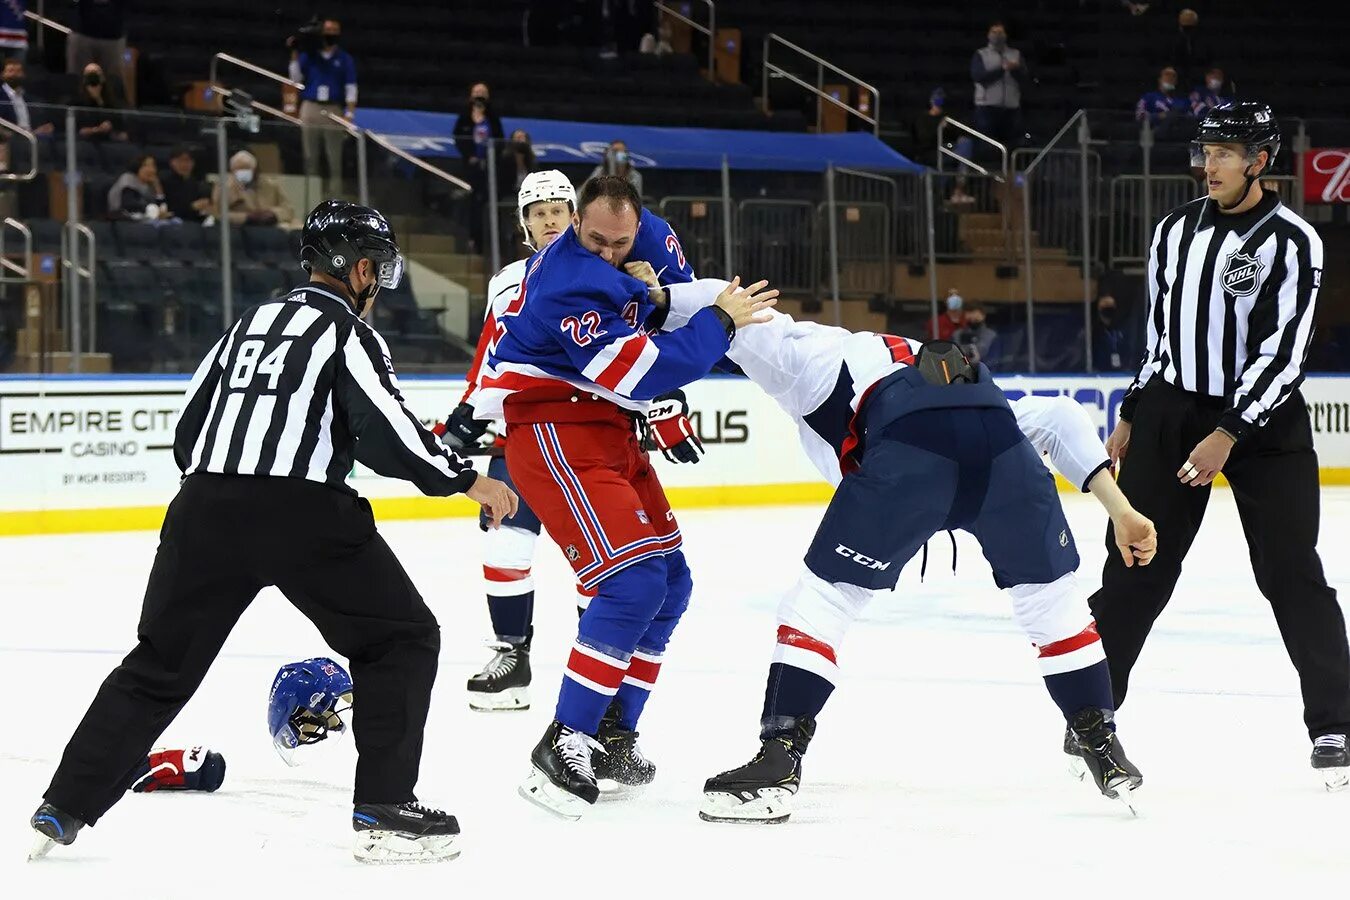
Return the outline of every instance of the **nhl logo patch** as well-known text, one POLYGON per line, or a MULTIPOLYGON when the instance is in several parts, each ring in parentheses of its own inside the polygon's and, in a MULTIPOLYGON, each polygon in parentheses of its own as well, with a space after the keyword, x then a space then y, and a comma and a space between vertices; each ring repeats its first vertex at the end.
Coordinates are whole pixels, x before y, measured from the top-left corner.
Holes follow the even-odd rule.
POLYGON ((569 561, 574 562, 578 560, 580 556, 580 554, 577 548, 574 544, 569 544, 565 549, 565 555, 569 561))
POLYGON ((1257 256, 1236 251, 1228 256, 1221 276, 1221 281, 1225 291, 1235 296, 1246 297, 1256 293, 1260 286, 1263 265, 1257 256))
POLYGON ((643 510, 640 509, 636 511, 636 515, 640 523, 645 524, 650 524, 648 514, 643 510))

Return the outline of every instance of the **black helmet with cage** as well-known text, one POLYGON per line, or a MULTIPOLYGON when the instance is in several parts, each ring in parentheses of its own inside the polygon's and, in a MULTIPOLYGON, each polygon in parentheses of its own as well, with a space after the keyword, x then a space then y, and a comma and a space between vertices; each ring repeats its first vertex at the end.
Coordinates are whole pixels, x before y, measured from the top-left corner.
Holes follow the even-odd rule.
POLYGON ((318 272, 331 276, 345 285, 358 315, 363 315, 380 287, 395 289, 402 279, 404 260, 391 225, 378 210, 337 199, 329 199, 316 206, 306 218, 301 236, 300 263, 307 272, 318 272), (375 282, 359 292, 353 289, 350 278, 353 269, 362 258, 371 259, 376 271, 375 282))
MULTIPOLYGON (((1225 144, 1238 144, 1245 148, 1244 168, 1249 170, 1257 161, 1257 154, 1264 149, 1269 155, 1261 174, 1269 174, 1282 143, 1278 123, 1270 107, 1264 103, 1250 102, 1229 102, 1216 107, 1208 112, 1199 124, 1191 149, 1191 164, 1198 168, 1205 165, 1203 149, 1204 145, 1225 144)), ((1241 196, 1227 208, 1233 208, 1245 200, 1258 174, 1247 171, 1246 186, 1241 196)))

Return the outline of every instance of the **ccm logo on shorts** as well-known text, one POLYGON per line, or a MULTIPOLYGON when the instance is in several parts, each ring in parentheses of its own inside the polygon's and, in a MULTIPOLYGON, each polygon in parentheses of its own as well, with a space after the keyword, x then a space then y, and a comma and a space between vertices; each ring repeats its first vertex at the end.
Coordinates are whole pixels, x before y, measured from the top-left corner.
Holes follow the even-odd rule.
POLYGON ((886 571, 889 567, 891 562, 882 562, 860 553, 842 544, 838 544, 835 553, 848 559, 871 570, 886 571))

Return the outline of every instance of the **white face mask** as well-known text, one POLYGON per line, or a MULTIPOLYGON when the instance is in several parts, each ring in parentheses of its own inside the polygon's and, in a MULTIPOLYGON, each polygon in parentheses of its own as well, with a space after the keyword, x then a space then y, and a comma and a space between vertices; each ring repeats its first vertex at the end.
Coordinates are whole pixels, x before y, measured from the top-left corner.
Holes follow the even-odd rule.
POLYGON ((243 170, 239 170, 234 173, 236 180, 243 186, 247 186, 253 181, 254 171, 249 169, 245 169, 243 170))

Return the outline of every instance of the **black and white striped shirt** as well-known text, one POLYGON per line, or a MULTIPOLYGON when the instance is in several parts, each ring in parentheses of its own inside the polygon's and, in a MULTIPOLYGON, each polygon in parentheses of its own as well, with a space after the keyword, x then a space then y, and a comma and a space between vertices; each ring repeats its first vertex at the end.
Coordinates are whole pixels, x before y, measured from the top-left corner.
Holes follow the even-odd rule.
POLYGON ((1218 425, 1238 437, 1265 423, 1271 412, 1287 400, 1304 378, 1303 367, 1312 336, 1315 304, 1323 263, 1323 244, 1314 229, 1268 191, 1253 209, 1238 215, 1222 215, 1207 197, 1190 202, 1166 214, 1157 226, 1152 240, 1147 275, 1150 304, 1146 348, 1140 370, 1121 405, 1121 417, 1130 421, 1142 388, 1154 376, 1187 391, 1226 399, 1229 404, 1218 425))
POLYGON ((355 315, 348 303, 327 289, 308 284, 281 299, 251 307, 206 356, 192 379, 175 435, 174 458, 185 476, 196 472, 301 478, 353 492, 346 480, 356 459, 382 475, 408 480, 428 495, 443 496, 467 490, 477 477, 469 463, 448 449, 405 408, 386 343, 376 331, 355 315))

